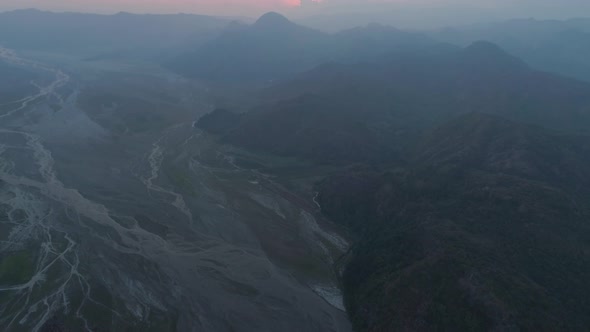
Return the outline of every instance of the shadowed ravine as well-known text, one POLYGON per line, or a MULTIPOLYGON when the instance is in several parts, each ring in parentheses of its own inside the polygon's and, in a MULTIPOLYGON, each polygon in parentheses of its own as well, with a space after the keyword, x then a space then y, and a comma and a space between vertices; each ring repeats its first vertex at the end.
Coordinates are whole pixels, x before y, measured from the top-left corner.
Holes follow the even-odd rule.
MULTIPOLYGON (((134 134, 116 134, 115 130, 80 108, 78 99, 92 88, 88 81, 78 82, 59 68, 22 58, 12 50, 0 49, 1 60, 54 77, 50 82, 32 83, 39 91, 3 106, 0 116, 0 310, 0 324, 7 331, 40 331, 52 327, 91 331, 272 331, 350 331, 333 276, 331 262, 348 248, 345 240, 321 228, 314 217, 316 211, 279 193, 287 190, 269 176, 237 166, 230 151, 217 146, 194 128, 188 118, 165 127, 134 134)), ((74 77, 84 77, 84 70, 80 69, 74 77)), ((124 109, 109 116, 123 116, 124 109)))

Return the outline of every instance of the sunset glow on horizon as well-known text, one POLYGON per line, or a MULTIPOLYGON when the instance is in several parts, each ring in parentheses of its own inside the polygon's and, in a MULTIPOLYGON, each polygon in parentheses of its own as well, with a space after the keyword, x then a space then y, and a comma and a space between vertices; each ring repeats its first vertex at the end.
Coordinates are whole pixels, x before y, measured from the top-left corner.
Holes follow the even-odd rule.
POLYGON ((315 7, 320 4, 336 4, 340 1, 345 4, 351 3, 351 0, 0 0, 0 11, 30 8, 55 11, 70 11, 112 13, 123 11, 143 13, 176 13, 183 12, 190 13, 235 15, 237 14, 252 15, 274 10, 294 10, 315 7))
POLYGON ((318 0, 99 0, 90 1, 78 0, 2 0, 0 4, 0 10, 9 10, 29 8, 36 8, 45 10, 62 11, 76 11, 110 13, 121 11, 138 12, 172 13, 183 12, 213 14, 235 14, 239 13, 250 14, 273 10, 286 10, 299 8, 321 3, 326 1, 318 0))
MULTIPOLYGON (((554 12, 555 0, 401 0, 0 0, 0 11, 6 11, 18 9, 35 8, 43 10, 56 11, 88 12, 110 14, 120 12, 143 13, 189 13, 211 15, 246 16, 255 17, 269 11, 276 11, 292 15, 320 13, 326 14, 341 11, 350 11, 359 12, 371 7, 375 12, 380 12, 389 5, 397 5, 401 8, 440 8, 446 6, 464 6, 464 8, 505 9, 509 13, 511 8, 527 8, 551 8, 546 12, 554 12)), ((560 0, 570 5, 562 8, 589 8, 587 0, 560 0)))

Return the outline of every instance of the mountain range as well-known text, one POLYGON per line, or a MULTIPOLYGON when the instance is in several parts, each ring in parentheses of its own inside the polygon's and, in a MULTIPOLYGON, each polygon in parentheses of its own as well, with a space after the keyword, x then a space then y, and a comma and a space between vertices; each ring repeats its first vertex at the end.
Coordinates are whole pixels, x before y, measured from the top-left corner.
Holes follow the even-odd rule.
POLYGON ((142 58, 165 54, 184 52, 216 36, 231 21, 228 19, 199 15, 180 14, 170 15, 142 15, 126 13, 120 13, 113 15, 106 15, 75 13, 58 13, 29 9, 0 13, 0 45, 14 49, 38 51, 64 51, 83 56, 98 56, 118 54, 128 54, 142 58))
POLYGON ((253 25, 248 25, 236 23, 230 24, 220 36, 206 43, 192 52, 184 54, 169 62, 168 66, 183 74, 202 79, 217 81, 271 81, 285 79, 329 61, 356 62, 376 57, 389 52, 419 49, 434 42, 429 37, 416 33, 405 32, 389 27, 374 24, 365 27, 348 30, 333 34, 329 34, 298 25, 279 14, 272 12, 261 16, 253 25))
POLYGON ((346 64, 333 63, 322 65, 291 80, 271 87, 265 93, 270 101, 245 113, 228 115, 229 110, 221 110, 201 119, 199 126, 217 133, 227 142, 255 149, 286 155, 294 155, 322 162, 365 161, 386 161, 398 158, 402 150, 425 130, 454 116, 475 111, 496 115, 562 132, 587 133, 590 122, 590 84, 535 70, 490 42, 477 42, 465 48, 439 45, 420 51, 402 53, 384 57, 379 61, 370 63, 346 64))
POLYGON ((483 24, 442 29, 429 35, 434 38, 459 45, 466 45, 477 40, 487 40, 497 44, 512 54, 521 58, 534 67, 547 71, 553 72, 588 81, 590 80, 590 26, 590 19, 580 18, 560 21, 553 20, 519 19, 489 24, 483 24))
MULTIPOLYGON (((375 24, 329 33, 300 25, 272 12, 247 25, 232 18, 189 15, 83 14, 20 10, 0 14, 0 268, 0 330, 56 332, 87 330, 140 331, 429 331, 585 331, 590 328, 590 68, 590 20, 543 21, 528 19, 416 32, 375 24)), ((458 17, 457 11, 415 9, 423 21, 442 16, 458 17)), ((369 16, 360 12, 332 17, 349 27, 369 16)), ((403 26, 404 12, 385 11, 377 16, 403 26)))
POLYGON ((350 63, 370 61, 385 54, 417 50, 443 42, 464 47, 481 40, 492 42, 539 70, 551 72, 586 81, 590 80, 590 30, 589 19, 552 20, 518 19, 490 24, 450 27, 432 31, 411 32, 377 24, 349 29, 330 34, 299 25, 276 13, 269 13, 262 16, 252 25, 231 23, 218 38, 213 38, 204 44, 167 62, 168 66, 188 76, 217 81, 272 81, 288 78, 321 64, 331 61, 350 63))
POLYGON ((590 180, 590 137, 556 135, 539 128, 520 124, 491 115, 471 113, 453 119, 429 132, 417 147, 406 165, 377 171, 370 169, 352 169, 324 180, 319 186, 318 201, 326 215, 360 235, 350 254, 342 262, 344 291, 349 314, 357 331, 553 331, 584 330, 590 323, 586 314, 589 309, 587 279, 590 275, 589 261, 590 229, 587 221, 590 214, 590 193, 587 188, 590 180))
POLYGON ((196 125, 222 141, 254 151, 300 158, 319 164, 330 164, 339 170, 316 183, 317 202, 325 216, 347 228, 355 242, 348 254, 338 262, 347 310, 356 331, 536 331, 583 330, 590 325, 588 317, 590 289, 585 285, 589 277, 590 228, 587 222, 590 215, 590 135, 590 83, 542 71, 490 42, 480 41, 461 47, 429 41, 418 48, 400 49, 356 61, 330 61, 263 90, 264 103, 245 112, 219 109, 201 118, 196 125))

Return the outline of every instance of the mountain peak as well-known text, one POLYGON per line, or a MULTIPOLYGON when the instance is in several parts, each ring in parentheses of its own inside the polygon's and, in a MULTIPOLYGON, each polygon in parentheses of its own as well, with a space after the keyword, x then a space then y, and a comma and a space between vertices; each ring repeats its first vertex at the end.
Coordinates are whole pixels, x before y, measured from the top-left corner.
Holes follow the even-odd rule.
POLYGON ((274 12, 268 12, 260 17, 256 22, 255 24, 256 26, 271 27, 283 26, 292 24, 292 22, 290 21, 284 16, 278 13, 274 12))

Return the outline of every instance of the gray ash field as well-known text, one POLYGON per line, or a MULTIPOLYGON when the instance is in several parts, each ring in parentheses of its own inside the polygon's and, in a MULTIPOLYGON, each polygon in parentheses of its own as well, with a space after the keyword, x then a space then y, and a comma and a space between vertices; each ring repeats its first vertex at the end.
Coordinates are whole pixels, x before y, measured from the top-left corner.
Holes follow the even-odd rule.
POLYGON ((243 166, 245 158, 272 166, 286 161, 250 155, 218 144, 193 126, 194 120, 211 109, 207 88, 147 64, 75 61, 54 56, 1 49, 1 64, 10 69, 10 95, 3 94, 0 107, 0 321, 4 331, 350 331, 332 265, 347 249, 348 243, 320 218, 311 191, 288 189, 281 176, 243 166))

